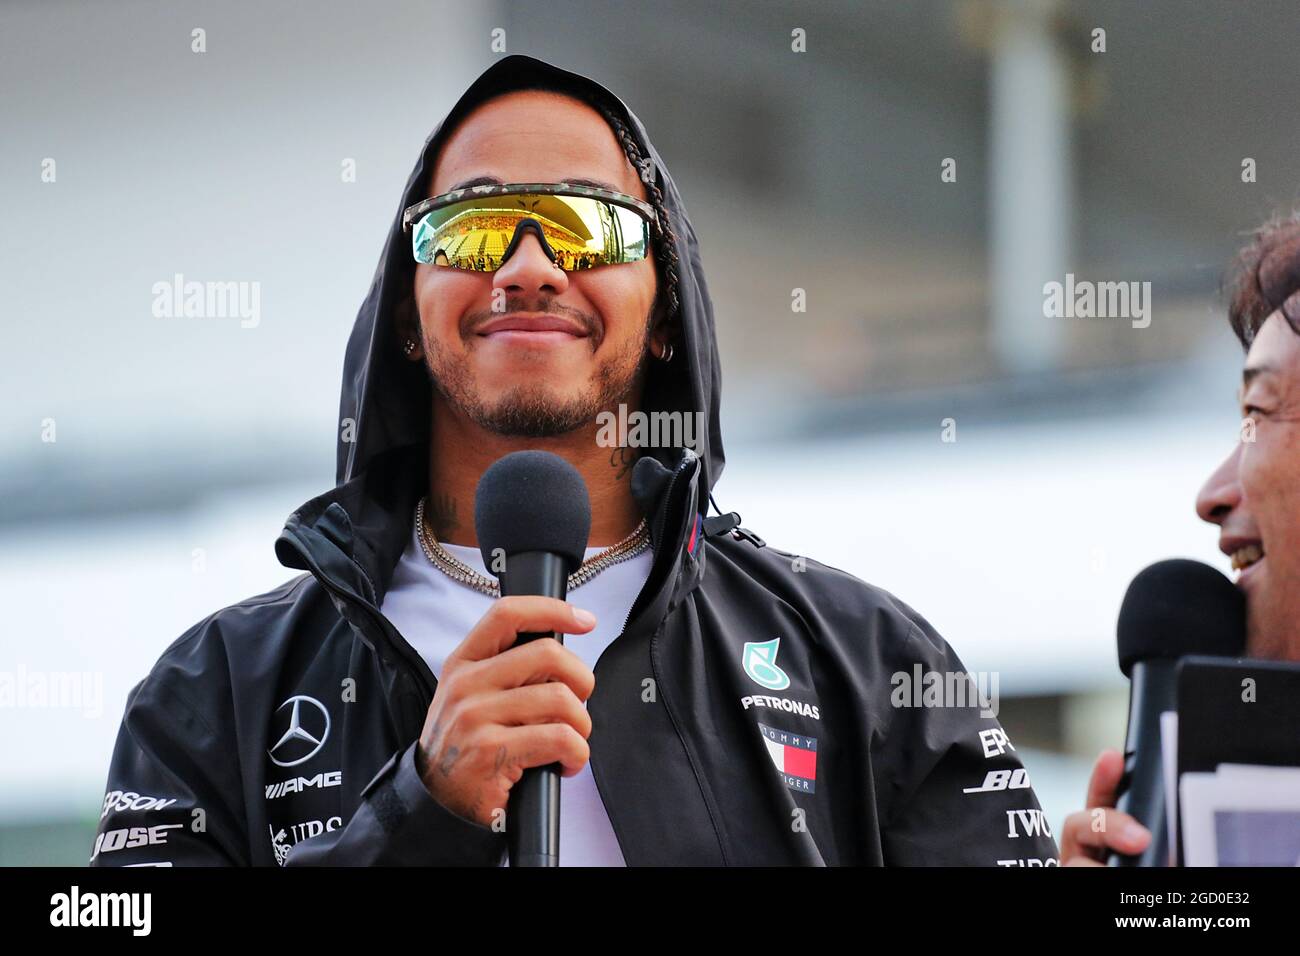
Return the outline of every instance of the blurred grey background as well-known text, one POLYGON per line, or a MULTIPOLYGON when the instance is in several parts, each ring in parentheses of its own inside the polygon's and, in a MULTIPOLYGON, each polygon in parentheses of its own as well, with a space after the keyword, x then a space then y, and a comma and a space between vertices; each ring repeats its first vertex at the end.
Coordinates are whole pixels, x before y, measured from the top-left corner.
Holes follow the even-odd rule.
POLYGON ((1300 94, 1293 47, 1300 14, 1292 2, 836 2, 440 3, 46 2, 0 5, 0 296, 4 401, 0 403, 0 679, 62 681, 80 696, 43 702, 0 695, 0 863, 84 863, 90 853, 108 761, 127 692, 173 639, 209 612, 285 580, 271 546, 289 512, 331 484, 342 351, 414 157, 432 125, 493 58, 492 41, 594 76, 622 96, 644 121, 680 186, 700 239, 719 322, 728 462, 716 499, 774 545, 836 565, 896 593, 938 626, 972 670, 999 674, 1002 716, 1055 826, 1078 805, 1095 751, 1122 742, 1126 689, 1114 663, 1114 621, 1126 583, 1144 564, 1177 553, 1228 566, 1192 510, 1195 490, 1235 442, 1240 351, 1227 328, 1217 286, 1227 260, 1255 224, 1296 202, 1300 168, 1290 113, 1300 94), (1044 318, 1043 283, 1085 280, 1151 282, 1150 327, 1121 318, 1044 318), (183 279, 259 283, 259 319, 156 317, 152 288, 183 279))

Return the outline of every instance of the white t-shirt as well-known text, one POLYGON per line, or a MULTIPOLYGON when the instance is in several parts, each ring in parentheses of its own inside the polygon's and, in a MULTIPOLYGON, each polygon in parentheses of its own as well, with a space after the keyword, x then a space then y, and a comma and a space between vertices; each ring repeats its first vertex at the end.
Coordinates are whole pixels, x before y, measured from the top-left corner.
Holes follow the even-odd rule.
MULTIPOLYGON (((414 527, 380 609, 427 663, 440 680, 444 661, 488 610, 494 599, 448 577, 426 558, 414 527)), ((620 635, 629 612, 648 577, 654 556, 648 548, 635 557, 606 569, 568 596, 569 603, 592 612, 598 620, 595 629, 583 635, 564 635, 564 644, 593 669, 602 651, 620 635)), ((625 863, 588 763, 577 776, 561 779, 560 861, 562 866, 621 866, 625 863)), ((451 555, 480 573, 486 574, 480 551, 474 547, 442 544, 451 555)), ((605 549, 589 548, 585 553, 588 558, 605 549)))

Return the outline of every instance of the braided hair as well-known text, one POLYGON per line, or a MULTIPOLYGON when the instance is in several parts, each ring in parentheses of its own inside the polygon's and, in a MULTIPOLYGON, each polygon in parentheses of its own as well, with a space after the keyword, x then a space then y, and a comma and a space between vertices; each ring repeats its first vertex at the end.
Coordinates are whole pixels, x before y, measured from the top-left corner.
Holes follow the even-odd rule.
POLYGON ((648 176, 648 158, 644 157, 630 129, 611 107, 603 101, 583 91, 580 99, 599 112, 610 126, 629 161, 644 183, 650 204, 654 208, 659 225, 658 229, 652 231, 652 246, 665 306, 664 321, 667 327, 675 330, 679 319, 678 275, 678 258, 676 237, 657 177, 648 176))

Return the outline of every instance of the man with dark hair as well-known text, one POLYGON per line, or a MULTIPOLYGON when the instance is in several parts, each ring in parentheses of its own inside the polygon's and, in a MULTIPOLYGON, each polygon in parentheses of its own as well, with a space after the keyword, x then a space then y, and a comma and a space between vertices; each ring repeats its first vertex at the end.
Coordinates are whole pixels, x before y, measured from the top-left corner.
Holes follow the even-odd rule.
MULTIPOLYGON (((1235 259, 1229 271, 1229 322, 1246 353, 1239 399, 1243 418, 1242 439, 1201 488, 1196 501, 1197 515, 1220 528, 1220 549, 1230 557, 1247 604, 1247 657, 1300 661, 1300 216, 1266 223, 1235 259)), ((1086 809, 1068 816, 1062 834, 1062 862, 1068 865, 1099 865, 1109 851, 1139 853, 1151 839, 1148 830, 1130 816, 1114 809, 1115 793, 1124 767, 1121 753, 1109 749, 1098 756, 1088 788, 1086 809)))
POLYGON ((292 513, 275 547, 282 562, 307 574, 201 621, 169 648, 130 696, 110 771, 94 864, 500 864, 505 805, 527 767, 562 765, 561 861, 571 864, 907 864, 1049 865, 1057 852, 1016 751, 951 648, 922 617, 894 597, 831 567, 768 547, 731 513, 705 517, 724 459, 719 422, 720 374, 712 311, 697 241, 677 189, 637 117, 603 86, 525 56, 505 56, 476 80, 424 146, 349 343, 344 368, 337 485, 292 513), (479 476, 501 456, 525 448, 558 453, 583 475, 592 501, 588 559, 569 581, 570 601, 498 595, 471 522, 479 476), (601 417, 627 411, 702 421, 680 444, 602 441, 601 417), (518 634, 555 631, 569 637, 516 644, 518 634))

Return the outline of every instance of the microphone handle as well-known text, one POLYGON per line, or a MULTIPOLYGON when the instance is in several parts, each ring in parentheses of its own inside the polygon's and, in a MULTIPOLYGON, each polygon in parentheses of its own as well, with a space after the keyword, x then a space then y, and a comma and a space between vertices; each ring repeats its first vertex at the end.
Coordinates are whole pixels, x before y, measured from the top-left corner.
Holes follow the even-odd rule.
MULTIPOLYGON (((514 867, 559 867, 560 799, 561 766, 555 763, 527 769, 511 791, 507 806, 506 825, 509 866, 514 867)), ((535 551, 506 556, 506 570, 500 576, 502 596, 535 595, 566 599, 568 570, 565 560, 558 554, 535 551)), ((563 635, 556 633, 525 633, 519 635, 516 644, 551 636, 563 644, 563 635)))
POLYGON ((1124 772, 1117 788, 1116 809, 1133 816, 1151 832, 1151 841, 1141 853, 1134 855, 1110 854, 1107 865, 1126 867, 1165 867, 1170 865, 1167 815, 1168 801, 1164 785, 1160 719, 1163 712, 1176 709, 1176 660, 1154 659, 1135 663, 1132 668, 1129 717, 1126 736, 1124 772))

